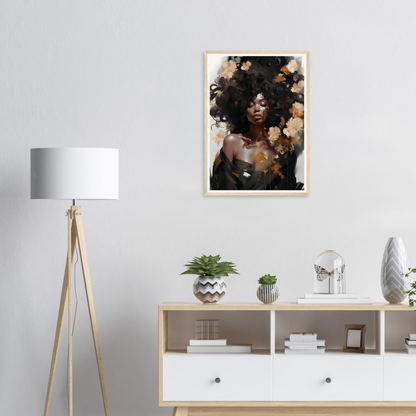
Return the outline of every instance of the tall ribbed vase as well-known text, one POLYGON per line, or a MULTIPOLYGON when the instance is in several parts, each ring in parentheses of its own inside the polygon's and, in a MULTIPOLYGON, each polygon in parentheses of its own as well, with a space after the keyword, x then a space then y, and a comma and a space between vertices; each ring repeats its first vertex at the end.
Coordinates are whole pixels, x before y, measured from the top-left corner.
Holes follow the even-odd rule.
POLYGON ((408 290, 408 282, 405 276, 408 270, 408 262, 407 253, 403 242, 400 237, 390 237, 387 242, 383 257, 381 271, 381 287, 384 298, 391 304, 397 304, 401 303, 406 299, 407 295, 402 292, 408 290))

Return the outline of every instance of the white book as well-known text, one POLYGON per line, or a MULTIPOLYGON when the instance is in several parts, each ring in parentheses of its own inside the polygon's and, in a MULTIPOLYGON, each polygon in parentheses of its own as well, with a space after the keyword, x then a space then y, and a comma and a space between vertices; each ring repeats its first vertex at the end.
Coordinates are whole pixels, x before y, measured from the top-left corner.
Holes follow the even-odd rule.
MULTIPOLYGON (((411 349, 416 349, 416 344, 411 345, 411 344, 409 345, 406 341, 405 346, 406 348, 411 349)), ((412 342, 411 340, 410 342, 412 342)))
POLYGON ((415 346, 416 348, 416 340, 410 340, 407 338, 406 337, 405 343, 409 346, 415 346))
POLYGON ((409 346, 405 344, 406 349, 408 354, 416 354, 416 348, 409 347, 409 346))
POLYGON ((407 337, 408 339, 412 341, 416 340, 416 333, 414 334, 409 333, 407 337))
POLYGON ((372 304, 372 299, 368 297, 362 297, 364 298, 352 299, 311 299, 299 298, 298 300, 298 304, 372 304))
POLYGON ((288 348, 292 350, 305 350, 303 351, 313 350, 319 348, 316 346, 305 346, 300 345, 296 346, 285 346, 288 348))
POLYGON ((289 339, 285 339, 285 346, 295 349, 315 348, 321 346, 325 346, 325 342, 327 342, 323 339, 319 339, 315 341, 290 341, 289 339))
POLYGON ((252 347, 251 345, 227 345, 223 346, 187 346, 187 352, 190 353, 234 353, 232 354, 239 353, 244 354, 251 353, 252 347))
POLYGON ((312 294, 305 294, 305 299, 356 299, 360 298, 358 294, 318 294, 314 293, 312 294))
POLYGON ((189 341, 189 345, 192 346, 222 346, 227 345, 227 341, 226 339, 208 340, 198 340, 192 339, 189 341))
POLYGON ((292 332, 290 335, 290 341, 295 342, 307 342, 316 341, 317 339, 317 334, 315 333, 310 333, 292 332))
POLYGON ((285 347, 285 354, 321 354, 325 353, 325 347, 319 347, 315 349, 309 350, 294 350, 287 347, 285 347))

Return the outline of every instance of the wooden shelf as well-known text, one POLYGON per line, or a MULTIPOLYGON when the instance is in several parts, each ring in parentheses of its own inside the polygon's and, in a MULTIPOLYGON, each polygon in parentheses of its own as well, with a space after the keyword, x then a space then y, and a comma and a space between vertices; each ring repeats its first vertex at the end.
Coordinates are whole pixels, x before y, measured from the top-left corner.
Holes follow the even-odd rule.
POLYGON ((166 302, 158 306, 160 311, 411 311, 415 309, 406 304, 400 304, 394 305, 386 303, 360 304, 298 304, 295 302, 277 302, 273 304, 266 305, 261 303, 231 303, 223 302, 216 304, 207 304, 188 302, 190 303, 176 302, 166 302))

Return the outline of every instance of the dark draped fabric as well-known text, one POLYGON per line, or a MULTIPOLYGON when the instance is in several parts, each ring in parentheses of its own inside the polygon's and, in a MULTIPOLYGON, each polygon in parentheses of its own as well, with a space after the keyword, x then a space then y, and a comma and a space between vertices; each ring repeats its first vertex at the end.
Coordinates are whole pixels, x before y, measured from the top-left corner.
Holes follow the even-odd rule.
POLYGON ((296 182, 295 171, 297 159, 295 151, 289 152, 279 156, 279 158, 275 159, 270 167, 264 171, 255 171, 255 165, 235 158, 232 163, 225 154, 222 147, 219 154, 215 159, 211 179, 211 190, 281 190, 303 190, 303 183, 296 182), (281 165, 280 173, 283 175, 283 179, 273 168, 277 162, 281 165))

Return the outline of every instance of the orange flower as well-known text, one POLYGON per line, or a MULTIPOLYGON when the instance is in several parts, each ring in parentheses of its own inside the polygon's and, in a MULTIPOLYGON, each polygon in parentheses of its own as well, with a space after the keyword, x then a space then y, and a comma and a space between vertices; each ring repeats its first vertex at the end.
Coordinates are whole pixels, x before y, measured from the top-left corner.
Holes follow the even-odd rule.
POLYGON ((271 166, 271 168, 275 174, 279 175, 283 180, 284 178, 284 176, 281 171, 281 166, 282 168, 281 164, 277 163, 275 163, 275 164, 271 166))
POLYGON ((256 157, 257 161, 255 164, 256 167, 260 165, 263 161, 265 159, 263 151, 263 149, 261 149, 259 153, 258 153, 256 157))
POLYGON ((274 77, 274 81, 277 83, 280 82, 284 82, 286 79, 282 73, 281 73, 277 75, 275 79, 274 77))
POLYGON ((293 145, 294 144, 295 144, 299 142, 300 141, 300 137, 298 136, 296 140, 296 141, 292 139, 291 141, 293 145))
POLYGON ((283 66, 281 70, 285 75, 289 75, 290 72, 289 71, 287 67, 288 66, 284 66, 284 68, 283 66))

